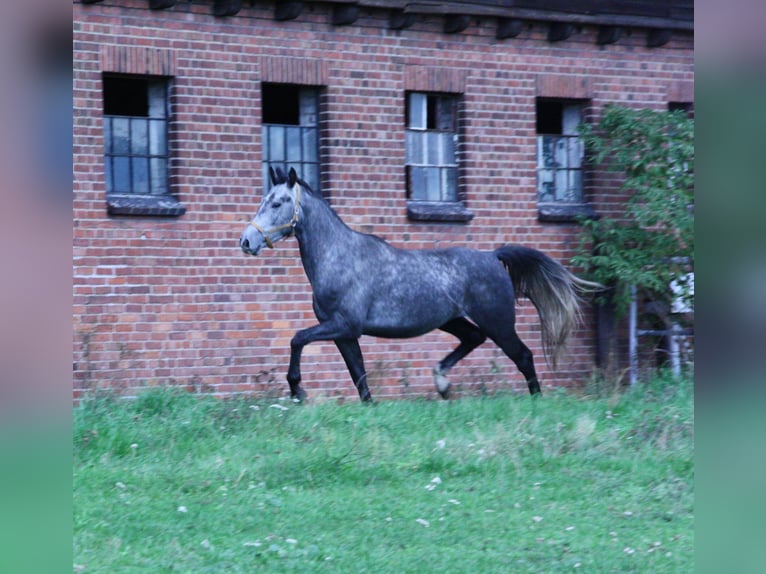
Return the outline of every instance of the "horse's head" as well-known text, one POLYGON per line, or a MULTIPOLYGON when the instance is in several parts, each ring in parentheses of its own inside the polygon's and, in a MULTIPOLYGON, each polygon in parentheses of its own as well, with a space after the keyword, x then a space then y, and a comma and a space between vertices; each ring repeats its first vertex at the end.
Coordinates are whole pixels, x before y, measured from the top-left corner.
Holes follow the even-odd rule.
POLYGON ((257 255, 264 246, 271 248, 279 240, 292 235, 300 214, 301 187, 295 171, 292 167, 287 176, 279 167, 276 173, 270 166, 269 171, 273 186, 265 195, 256 215, 243 232, 240 239, 240 247, 246 254, 257 255))

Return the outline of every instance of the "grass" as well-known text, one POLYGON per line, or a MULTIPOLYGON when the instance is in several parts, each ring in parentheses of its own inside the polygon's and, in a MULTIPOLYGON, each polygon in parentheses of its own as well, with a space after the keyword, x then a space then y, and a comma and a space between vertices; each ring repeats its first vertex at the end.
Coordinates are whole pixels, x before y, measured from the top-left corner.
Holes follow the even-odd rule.
POLYGON ((372 573, 665 572, 693 571, 693 383, 660 378, 634 391, 581 396, 552 391, 536 402, 527 396, 506 394, 444 402, 418 401, 381 402, 369 407, 358 404, 295 404, 279 401, 221 400, 164 389, 150 390, 131 402, 105 397, 84 401, 74 412, 74 572, 368 572, 372 573))

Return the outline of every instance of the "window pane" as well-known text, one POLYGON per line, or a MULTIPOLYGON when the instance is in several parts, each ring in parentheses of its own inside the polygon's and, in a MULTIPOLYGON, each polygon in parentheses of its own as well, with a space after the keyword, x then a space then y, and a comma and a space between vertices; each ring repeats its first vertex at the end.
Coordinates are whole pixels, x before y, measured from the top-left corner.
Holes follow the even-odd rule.
POLYGON ((555 201, 566 201, 568 196, 568 170, 559 170, 555 172, 555 201))
POLYGON ((304 88, 300 90, 299 97, 299 122, 301 126, 316 126, 317 124, 318 109, 317 102, 317 92, 313 89, 304 88))
POLYGON ((555 150, 554 153, 554 163, 555 167, 563 168, 567 167, 567 138, 555 138, 554 141, 555 150))
POLYGON ((456 164, 455 147, 456 136, 452 133, 444 133, 440 134, 441 144, 441 165, 449 165, 456 164))
POLYGON ((168 184, 167 161, 165 158, 150 158, 151 180, 151 193, 156 194, 164 194, 168 192, 168 184))
POLYGON ((269 126, 269 139, 268 148, 269 154, 266 158, 271 161, 285 161, 286 159, 284 150, 285 148, 285 137, 284 128, 273 126, 269 126))
POLYGON ((442 170, 443 180, 442 187, 443 185, 443 200, 448 201, 457 201, 457 168, 446 168, 442 170))
POLYGON ((117 154, 130 154, 129 124, 129 119, 125 118, 112 118, 112 153, 117 154))
POLYGON ((424 168, 425 176, 425 199, 429 201, 437 201, 441 200, 441 176, 439 168, 424 168))
POLYGON ((127 157, 113 157, 113 191, 119 193, 126 193, 130 192, 130 159, 127 157))
POLYGON ((150 120, 149 126, 150 128, 150 151, 151 155, 167 155, 166 124, 165 120, 150 120))
POLYGON ((134 157, 132 160, 132 172, 133 176, 132 187, 132 192, 136 193, 147 194, 149 191, 149 165, 148 158, 142 157, 134 157))
POLYGON ((302 164, 302 178, 308 183, 312 190, 319 191, 319 170, 317 164, 302 164))
POLYGON ((581 121, 581 108, 580 104, 564 104, 562 111, 562 134, 567 135, 577 135, 577 128, 581 121))
POLYGON ((310 128, 306 129, 303 129, 303 159, 306 161, 316 162, 318 159, 317 146, 318 148, 317 131, 315 128, 310 128))
POLYGON ((436 127, 438 130, 445 131, 454 131, 454 98, 450 97, 440 97, 438 103, 437 110, 436 127))
POLYGON ((427 95, 420 93, 409 93, 409 127, 413 129, 425 129, 427 124, 426 123, 427 95))
POLYGON ((166 92, 167 94, 166 83, 164 80, 157 80, 155 81, 149 81, 148 86, 149 116, 155 118, 167 118, 166 92))
POLYGON ((147 121, 143 119, 131 119, 131 153, 135 155, 147 155, 149 146, 148 145, 148 130, 147 121))
POLYGON ((106 192, 109 193, 113 192, 112 171, 112 158, 108 156, 105 159, 105 174, 106 192))
POLYGON ((569 201, 580 203, 583 203, 582 182, 582 172, 579 170, 571 170, 569 173, 569 201))
POLYGON ((287 161, 297 163, 302 160, 301 153, 301 137, 300 128, 296 127, 294 128, 286 128, 287 152, 287 161))
POLYGON ((411 167, 409 170, 410 177, 409 186, 411 199, 417 200, 421 200, 425 199, 426 177, 425 172, 425 168, 417 167, 411 167))
POLYGON ((425 151, 426 147, 425 145, 427 134, 423 132, 405 131, 406 141, 406 163, 410 164, 421 165, 425 164, 425 151))
POLYGON ((555 166, 554 155, 554 142, 555 138, 552 136, 538 136, 538 167, 543 168, 552 168, 555 166))
POLYGON ((579 168, 582 166, 583 152, 583 145, 581 139, 574 137, 568 138, 568 167, 573 168, 579 168))
POLYGON ((550 202, 554 201, 555 197, 554 176, 554 172, 550 170, 538 170, 538 201, 543 202, 550 202))
POLYGON ((427 135, 427 152, 426 163, 430 165, 442 165, 441 156, 442 158, 441 147, 441 134, 437 132, 427 132, 426 137, 427 135))
POLYGON ((109 154, 112 153, 112 131, 111 127, 112 119, 111 117, 104 117, 104 143, 105 153, 109 154))

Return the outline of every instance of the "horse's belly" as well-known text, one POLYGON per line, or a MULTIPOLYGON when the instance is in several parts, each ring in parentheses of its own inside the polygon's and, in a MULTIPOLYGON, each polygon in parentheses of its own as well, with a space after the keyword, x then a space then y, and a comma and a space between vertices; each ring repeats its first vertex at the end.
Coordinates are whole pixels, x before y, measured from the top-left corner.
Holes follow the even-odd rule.
POLYGON ((415 313, 403 316, 390 315, 386 317, 380 317, 374 320, 368 320, 363 327, 363 334, 386 338, 409 338, 419 336, 435 330, 453 318, 452 314, 445 314, 444 316, 436 314, 430 314, 426 316, 415 313))

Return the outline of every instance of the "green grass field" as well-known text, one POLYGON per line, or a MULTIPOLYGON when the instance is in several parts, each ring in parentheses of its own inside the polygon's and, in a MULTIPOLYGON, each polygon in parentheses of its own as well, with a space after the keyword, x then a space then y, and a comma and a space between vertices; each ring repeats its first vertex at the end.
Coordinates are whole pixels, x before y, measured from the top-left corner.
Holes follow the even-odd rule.
POLYGON ((515 393, 447 401, 392 401, 366 406, 354 403, 297 405, 282 401, 221 400, 162 389, 151 390, 129 402, 105 397, 85 401, 74 412, 74 572, 149 572, 273 572, 404 573, 693 572, 694 431, 692 382, 660 379, 633 391, 574 394, 551 390, 539 400, 515 393))

